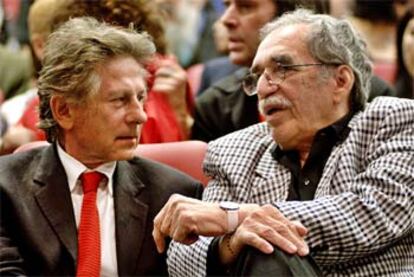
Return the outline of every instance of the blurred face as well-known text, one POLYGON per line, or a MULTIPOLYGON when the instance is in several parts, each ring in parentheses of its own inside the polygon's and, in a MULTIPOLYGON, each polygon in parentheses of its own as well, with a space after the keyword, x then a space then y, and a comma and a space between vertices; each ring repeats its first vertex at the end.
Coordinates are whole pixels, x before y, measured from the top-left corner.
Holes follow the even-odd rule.
POLYGON ((404 32, 402 44, 403 60, 406 67, 410 74, 410 75, 414 77, 414 18, 412 18, 408 23, 408 24, 404 32))
POLYGON ((273 0, 223 0, 224 4, 226 5, 226 9, 221 19, 228 31, 229 41, 228 48, 229 52, 229 56, 232 62, 239 65, 250 66, 255 54, 260 41, 259 36, 259 31, 262 26, 273 19, 276 12, 276 8, 273 0))
POLYGON ((283 81, 278 84, 272 83, 271 78, 274 74, 276 65, 314 64, 319 62, 312 57, 308 50, 302 35, 309 32, 308 27, 303 25, 294 25, 281 28, 274 31, 263 40, 259 47, 252 66, 251 71, 259 75, 257 87, 259 102, 259 109, 272 129, 273 138, 285 150, 291 150, 306 151, 311 145, 317 131, 331 124, 340 118, 335 112, 335 103, 332 92, 335 84, 334 72, 335 66, 306 66, 289 68, 285 72, 283 81))
POLYGON ((65 148, 67 152, 89 167, 93 168, 105 162, 131 159, 134 155, 134 151, 139 141, 141 128, 147 117, 143 108, 147 95, 145 79, 145 72, 142 66, 131 57, 116 57, 101 65, 97 70, 101 80, 101 85, 97 93, 92 93, 84 104, 73 104, 69 105, 71 114, 70 123, 66 127, 64 131, 65 148))

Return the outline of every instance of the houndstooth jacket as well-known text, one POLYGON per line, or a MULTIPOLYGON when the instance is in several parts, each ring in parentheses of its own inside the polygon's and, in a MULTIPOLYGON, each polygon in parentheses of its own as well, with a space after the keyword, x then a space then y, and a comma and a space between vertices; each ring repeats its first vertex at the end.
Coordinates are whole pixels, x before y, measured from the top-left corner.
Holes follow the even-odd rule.
MULTIPOLYGON (((286 201, 291 180, 290 171, 273 159, 270 152, 274 144, 266 124, 261 123, 223 137, 210 143, 204 163, 204 171, 214 179, 208 185, 203 195, 203 201, 214 201, 229 200, 241 203, 275 203, 288 219, 301 221, 309 230, 309 234, 306 238, 316 261, 325 275, 330 276, 414 276, 414 101, 387 97, 379 97, 362 112, 356 115, 348 124, 351 130, 346 140, 339 145, 335 146, 327 162, 315 195, 315 199, 311 201, 286 201)), ((172 242, 168 254, 169 273, 173 276, 206 276, 206 261, 207 251, 211 238, 201 237, 194 245, 187 246, 172 242)))

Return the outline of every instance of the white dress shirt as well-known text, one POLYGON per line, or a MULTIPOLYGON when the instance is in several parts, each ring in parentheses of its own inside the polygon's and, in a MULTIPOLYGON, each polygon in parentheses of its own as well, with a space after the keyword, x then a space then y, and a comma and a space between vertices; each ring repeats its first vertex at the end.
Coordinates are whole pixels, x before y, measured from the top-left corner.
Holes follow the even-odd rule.
MULTIPOLYGON (((113 182, 112 177, 116 166, 116 162, 111 162, 102 165, 92 170, 104 174, 107 178, 102 180, 98 188, 97 197, 97 205, 100 223, 101 249, 101 276, 117 276, 117 261, 116 252, 115 229, 114 200, 113 202, 113 182)), ((81 210, 83 198, 83 191, 79 177, 84 171, 92 171, 66 152, 58 145, 58 155, 61 161, 67 176, 74 212, 77 229, 79 227, 81 210)))

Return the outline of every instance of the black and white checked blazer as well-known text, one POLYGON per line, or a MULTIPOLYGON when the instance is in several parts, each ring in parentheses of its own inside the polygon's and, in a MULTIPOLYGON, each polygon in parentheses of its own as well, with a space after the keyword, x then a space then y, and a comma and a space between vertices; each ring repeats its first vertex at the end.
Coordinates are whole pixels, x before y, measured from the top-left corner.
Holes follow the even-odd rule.
MULTIPOLYGON (((269 133, 269 129, 265 123, 258 124, 228 135, 210 143, 204 163, 204 171, 214 179, 209 183, 203 195, 204 201, 215 201, 228 200, 244 203, 276 203, 278 208, 290 219, 300 221, 310 230, 306 240, 324 274, 330 276, 414 276, 414 101, 388 97, 379 97, 366 107, 364 112, 358 114, 348 123, 351 130, 348 137, 342 144, 335 146, 327 162, 313 201, 293 201, 285 202, 291 182, 291 175, 287 168, 277 163, 272 157, 270 151, 274 143, 269 133)), ((172 242, 168 254, 169 273, 173 276, 204 276, 206 271, 206 256, 210 238, 201 237, 194 245, 187 246, 172 242)))

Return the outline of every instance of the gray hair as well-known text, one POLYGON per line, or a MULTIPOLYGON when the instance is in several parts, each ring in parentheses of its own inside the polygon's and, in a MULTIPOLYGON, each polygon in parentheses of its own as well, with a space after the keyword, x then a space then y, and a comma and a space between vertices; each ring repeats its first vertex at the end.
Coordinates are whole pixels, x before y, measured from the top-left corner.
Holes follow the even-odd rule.
POLYGON ((91 95, 99 90, 101 83, 97 70, 98 66, 111 58, 121 56, 129 56, 143 64, 155 53, 155 47, 149 35, 145 33, 138 33, 130 29, 112 26, 89 17, 81 17, 69 20, 49 36, 44 52, 43 64, 38 83, 38 92, 40 99, 40 117, 39 128, 45 130, 48 141, 52 142, 56 140, 60 132, 60 128, 53 117, 49 102, 53 95, 60 95, 74 103, 82 103, 91 95))
POLYGON ((372 66, 368 56, 365 43, 349 22, 331 17, 330 15, 314 14, 310 10, 300 9, 285 14, 279 18, 267 24, 262 28, 261 33, 262 39, 275 30, 289 25, 304 24, 309 26, 309 33, 305 37, 310 53, 314 58, 322 63, 344 64, 349 66, 352 70, 355 76, 355 82, 352 90, 351 101, 351 106, 354 111, 362 110, 367 102, 368 96, 370 89, 370 81, 372 74, 372 66))

